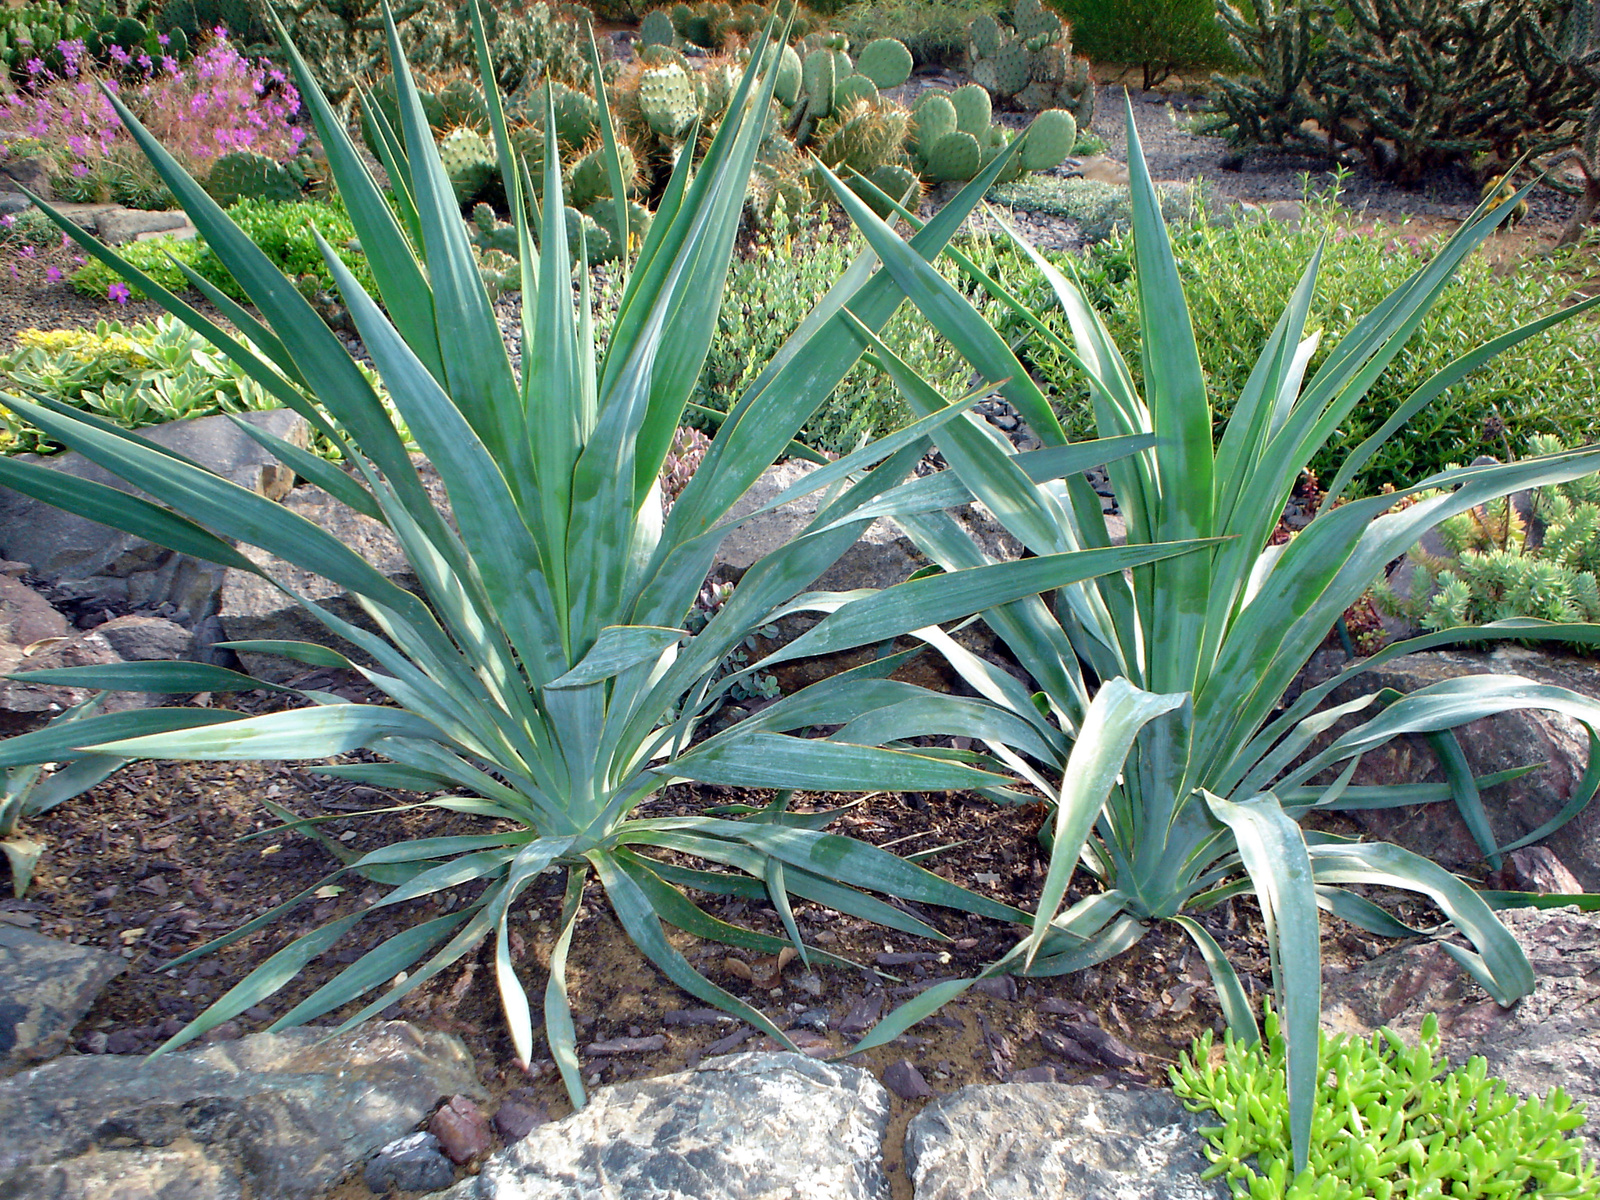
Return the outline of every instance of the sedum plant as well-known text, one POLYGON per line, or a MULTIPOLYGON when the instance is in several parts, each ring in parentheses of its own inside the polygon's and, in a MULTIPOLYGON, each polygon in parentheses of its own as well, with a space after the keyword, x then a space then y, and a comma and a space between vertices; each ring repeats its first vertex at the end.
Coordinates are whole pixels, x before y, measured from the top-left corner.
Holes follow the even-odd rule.
MULTIPOLYGON (((1055 806, 1045 832, 1053 854, 1029 935, 993 970, 1034 970, 1050 938, 1077 938, 1083 958, 1110 956, 1138 941, 1151 920, 1173 919, 1207 958, 1228 1022, 1242 1039, 1257 1035, 1240 979, 1197 915, 1232 896, 1253 892, 1261 905, 1286 1043, 1290 1124, 1297 1168, 1305 1165, 1313 1106, 1320 990, 1319 905, 1363 927, 1390 935, 1413 932, 1346 885, 1392 886, 1430 897, 1443 911, 1442 944, 1499 1002, 1509 1004, 1534 986, 1529 960, 1476 891, 1431 861, 1394 846, 1301 831, 1297 818, 1312 810, 1456 799, 1472 824, 1486 825, 1470 771, 1452 771, 1450 785, 1349 786, 1360 755, 1405 732, 1431 735, 1460 761, 1450 728, 1485 715, 1532 705, 1600 726, 1600 703, 1565 690, 1492 674, 1439 683, 1402 697, 1372 693, 1322 713, 1315 710, 1337 685, 1396 655, 1448 642, 1508 635, 1595 639, 1600 630, 1526 620, 1399 642, 1286 704, 1290 684, 1382 565, 1403 553, 1429 526, 1499 495, 1585 476, 1600 467, 1600 448, 1443 472, 1400 494, 1435 493, 1393 513, 1394 495, 1338 503, 1354 475, 1386 439, 1457 379, 1504 348, 1600 301, 1588 301, 1509 331, 1445 365, 1344 462, 1315 518, 1286 545, 1272 539, 1298 476, 1416 329, 1462 259, 1506 216, 1516 199, 1478 212, 1436 256, 1351 329, 1312 379, 1302 378, 1318 339, 1303 334, 1321 256, 1313 255, 1218 438, 1175 258, 1129 112, 1134 251, 1144 356, 1143 394, 1078 283, 1017 239, 1051 284, 1071 323, 1070 345, 1016 302, 1015 309, 1090 381, 1101 443, 1134 451, 1108 463, 1129 546, 1216 537, 1210 548, 987 611, 985 618, 1034 681, 1029 688, 934 630, 918 631, 992 708, 1031 727, 1030 746, 1013 745, 1005 760, 1055 806), (1062 909, 1079 866, 1099 887, 1062 909)), ((834 188, 890 274, 982 377, 994 380, 1046 447, 1028 456, 976 421, 953 420, 932 435, 952 470, 918 484, 949 499, 980 499, 1028 550, 1045 556, 1111 543, 1100 502, 1085 478, 1040 469, 1068 444, 1048 403, 1004 342, 927 260, 841 187, 834 188)), ((935 563, 956 574, 983 566, 986 556, 945 514, 930 511, 896 518, 935 563)), ((864 326, 856 330, 923 420, 947 404, 864 326)), ((909 694, 900 703, 945 712, 951 728, 971 703, 909 694)), ((859 719, 851 735, 871 736, 896 710, 888 705, 859 719)))
POLYGON ((1582 1138, 1571 1135, 1583 1125, 1586 1112, 1557 1087, 1546 1098, 1519 1099, 1499 1080, 1488 1077, 1486 1060, 1478 1055, 1453 1071, 1442 1056, 1436 1015, 1424 1017, 1415 1047, 1386 1027, 1365 1040, 1348 1035, 1318 1034, 1317 1098, 1307 1167, 1297 1173, 1291 1169, 1283 1072, 1286 1045, 1275 1013, 1267 1011, 1265 1042, 1243 1042, 1226 1033, 1219 1052, 1208 1029, 1169 1071, 1174 1090, 1191 1112, 1215 1112, 1222 1124, 1201 1129, 1212 1164, 1201 1178, 1224 1178, 1235 1200, 1354 1200, 1444 1196, 1472 1200, 1529 1195, 1591 1199, 1600 1196, 1592 1166, 1584 1161, 1582 1138))
MULTIPOLYGON (((326 767, 333 774, 433 794, 426 804, 482 820, 482 833, 398 840, 338 867, 390 888, 375 907, 337 918, 288 943, 164 1045, 170 1050, 271 995, 377 909, 475 884, 462 904, 375 945, 276 1021, 274 1029, 307 1022, 369 995, 345 1027, 382 1009, 487 941, 517 1057, 530 1060, 535 1021, 508 925, 520 896, 546 871, 565 881, 543 1001, 545 1037, 576 1104, 583 1098, 564 968, 587 885, 597 880, 624 930, 673 983, 788 1043, 769 1018, 698 973, 662 931, 663 920, 691 934, 774 953, 792 942, 803 959, 839 961, 802 943, 791 895, 917 935, 943 936, 899 904, 934 904, 1012 921, 1024 917, 886 852, 818 829, 828 816, 794 817, 780 803, 745 820, 637 815, 672 780, 815 790, 938 789, 1000 783, 1004 778, 951 751, 886 748, 844 735, 808 740, 792 730, 837 724, 825 682, 746 739, 695 743, 696 727, 743 675, 717 676, 727 655, 793 605, 828 615, 778 656, 870 644, 1004 600, 1192 548, 1104 549, 992 566, 878 593, 796 596, 849 547, 925 451, 926 434, 959 406, 813 473, 797 490, 829 489, 811 526, 753 566, 696 633, 688 627, 731 509, 861 353, 849 323, 883 327, 903 298, 893 279, 859 258, 732 410, 665 517, 658 482, 713 329, 772 84, 747 71, 698 170, 682 158, 627 281, 604 355, 595 352, 586 269, 571 275, 558 165, 544 164, 539 252, 534 251, 532 178, 513 160, 497 89, 484 88, 517 232, 522 295, 521 374, 513 369, 392 22, 388 26, 401 129, 381 131, 393 209, 296 53, 285 43, 377 287, 372 296, 324 241, 321 253, 397 411, 447 489, 454 522, 436 512, 400 433, 352 358, 285 277, 125 111, 122 119, 262 317, 258 319, 192 270, 189 278, 260 350, 251 350, 58 215, 54 219, 87 249, 193 327, 338 446, 352 475, 257 431, 244 429, 313 483, 392 530, 421 582, 419 594, 402 590, 323 529, 182 459, 49 399, 14 404, 28 420, 155 498, 149 501, 12 460, 0 463, 3 483, 181 551, 261 574, 233 538, 336 582, 358 599, 372 626, 360 628, 307 601, 307 609, 360 653, 359 663, 310 643, 236 643, 236 647, 360 671, 391 703, 362 705, 311 690, 308 705, 256 717, 225 709, 167 708, 96 716, 0 742, 0 766, 52 761, 73 746, 128 758, 317 759, 365 748, 382 761, 326 767), (690 899, 683 887, 768 899, 781 917, 787 939, 717 920, 690 899)), ((33 673, 38 681, 173 692, 242 690, 259 682, 197 663, 147 663, 33 673)), ((919 235, 918 246, 935 255, 990 184, 997 164, 919 235)), ((316 895, 313 887, 194 954, 263 929, 316 895)), ((618 147, 601 104, 609 173, 620 184, 618 147)), ((490 53, 474 6, 474 30, 484 77, 490 53)), ((884 675, 902 660, 892 656, 855 674, 884 675)), ((1010 716, 994 716, 1018 740, 1028 732, 1010 716)))

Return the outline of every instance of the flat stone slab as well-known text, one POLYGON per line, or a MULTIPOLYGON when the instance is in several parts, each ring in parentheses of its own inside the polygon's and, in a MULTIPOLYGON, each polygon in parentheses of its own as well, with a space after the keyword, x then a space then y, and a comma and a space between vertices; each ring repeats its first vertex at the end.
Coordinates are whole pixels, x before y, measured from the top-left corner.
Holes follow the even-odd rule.
POLYGON ((537 1127, 526 1138, 487 1161, 480 1175, 436 1196, 456 1200, 835 1200, 889 1200, 890 1190, 881 1162, 881 1143, 888 1124, 888 1095, 868 1072, 787 1053, 746 1053, 705 1061, 696 1070, 600 1089, 582 1110, 562 1120, 537 1127))
POLYGON ((71 1032, 111 980, 127 966, 122 958, 95 948, 74 945, 0 923, 0 1074, 6 1074, 54 1056, 66 1047, 71 1032))
POLYGON ((918 1200, 1223 1200, 1229 1192, 1221 1180, 1202 1182, 1198 1176, 1208 1166, 1197 1129, 1201 1122, 1167 1091, 1108 1091, 1080 1085, 1018 1083, 966 1087, 929 1105, 908 1123, 904 1160, 918 1200))
POLYGON ((411 1131, 446 1094, 482 1094, 467 1048, 453 1035, 420 1031, 404 1022, 372 1023, 335 1040, 318 1028, 263 1034, 147 1061, 143 1056, 86 1056, 63 1058, 0 1082, 0 1126, 11 1132, 0 1143, 0 1196, 84 1200, 156 1197, 166 1200, 306 1200, 322 1192, 380 1147, 411 1131))

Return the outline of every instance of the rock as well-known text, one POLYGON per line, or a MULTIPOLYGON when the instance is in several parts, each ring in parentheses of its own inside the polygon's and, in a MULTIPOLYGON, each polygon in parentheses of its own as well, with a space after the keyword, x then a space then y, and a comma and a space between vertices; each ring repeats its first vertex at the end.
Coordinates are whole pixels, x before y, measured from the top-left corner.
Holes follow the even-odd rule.
POLYGON ((1130 179, 1127 165, 1104 155, 1097 155, 1080 160, 1078 173, 1082 178, 1114 185, 1129 186, 1130 179))
MULTIPOLYGON (((42 723, 62 711, 97 694, 93 689, 33 683, 23 679, 0 679, 0 733, 18 732, 42 723)), ((0 641, 0 675, 52 668, 111 665, 122 661, 105 638, 96 631, 90 631, 44 647, 35 654, 24 656, 19 648, 0 641)), ((129 692, 109 692, 99 711, 114 712, 154 706, 162 703, 164 697, 149 693, 129 692)))
POLYGON ((883 1079, 884 1086, 901 1099, 911 1100, 929 1097, 933 1094, 925 1079, 915 1064, 907 1060, 901 1060, 892 1064, 884 1070, 883 1079))
POLYGON ((1295 231, 1301 227, 1303 216, 1303 202, 1292 200, 1280 200, 1266 206, 1266 215, 1272 220, 1285 225, 1295 231))
POLYGON ((0 1122, 29 1134, 0 1143, 0 1195, 79 1200, 152 1196, 164 1200, 260 1197, 301 1200, 323 1193, 351 1167, 422 1120, 442 1095, 480 1092, 467 1049, 454 1036, 422 1032, 403 1022, 373 1023, 333 1040, 320 1028, 258 1035, 156 1059, 103 1055, 63 1058, 0 1082, 0 1122))
POLYGON ((105 640, 124 661, 179 661, 192 659, 196 637, 181 625, 163 618, 133 615, 114 618, 95 627, 95 633, 105 640))
POLYGON ((708 1061, 688 1072, 599 1089, 579 1113, 536 1129, 523 1140, 487 1160, 480 1175, 443 1194, 451 1200, 558 1200, 597 1196, 597 1180, 605 1180, 606 1194, 637 1200, 683 1200, 733 1197, 749 1200, 888 1200, 890 1192, 879 1155, 888 1120, 888 1096, 867 1071, 793 1055, 745 1053, 708 1061))
MULTIPOLYGON (((1476 1054, 1486 1058, 1489 1072, 1520 1094, 1544 1096, 1557 1085, 1593 1114, 1600 1103, 1600 916, 1567 908, 1547 910, 1506 910, 1497 914, 1527 952, 1536 974, 1535 991, 1510 1009, 1501 1008, 1435 943, 1411 945, 1389 951, 1350 971, 1326 966, 1323 973, 1323 1024, 1326 1029, 1365 1037, 1386 1024, 1414 1042, 1426 1014, 1437 1013, 1443 1052, 1458 1066, 1476 1054)), ((1600 1151, 1600 1129, 1592 1119, 1582 1131, 1592 1153, 1600 1151)))
POLYGON ((1546 846, 1530 846, 1513 851, 1506 857, 1500 875, 1504 890, 1532 892, 1544 894, 1572 895, 1584 890, 1581 884, 1554 853, 1546 846))
POLYGON ((395 1189, 406 1191, 427 1191, 448 1187, 454 1182, 455 1174, 452 1165, 441 1152, 439 1139, 429 1132, 416 1132, 395 1140, 380 1148, 366 1164, 363 1175, 367 1187, 374 1193, 383 1194, 395 1189))
POLYGON ((904 1161, 918 1200, 1033 1200, 1037 1197, 1114 1197, 1118 1200, 1219 1200, 1229 1194, 1223 1181, 1200 1182, 1199 1175, 1208 1166, 1196 1128, 1202 1123, 1166 1091, 1116 1092, 1082 1086, 1044 1083, 1020 1083, 1004 1085, 968 1086, 929 1105, 908 1123, 904 1161))
POLYGON ((101 216, 97 222, 97 230, 100 240, 110 245, 117 245, 137 239, 142 235, 157 233, 178 229, 188 224, 187 216, 182 210, 166 211, 154 211, 119 209, 101 216))
MULTIPOLYGON (((809 586, 816 590, 847 590, 855 588, 883 588, 902 581, 927 563, 908 538, 882 518, 869 526, 858 542, 809 586)), ((813 493, 753 519, 726 534, 715 562, 736 577, 768 553, 794 539, 816 515, 820 493, 813 493)), ((729 512, 730 522, 747 516, 817 469, 815 465, 793 458, 766 470, 729 512)), ((998 559, 1017 558, 1021 547, 985 512, 971 504, 954 513, 987 553, 998 559)))
POLYGON ((494 1143, 488 1120, 473 1099, 464 1095, 456 1095, 435 1113, 430 1121, 428 1129, 438 1140, 439 1146, 452 1162, 461 1165, 488 1151, 494 1143))
MULTIPOLYGON (((0 555, 30 563, 38 575, 64 591, 85 598, 101 599, 110 608, 143 608, 170 602, 188 625, 215 612, 224 569, 160 547, 0 487, 0 555)), ((235 483, 273 498, 282 496, 292 482, 292 474, 235 427, 228 417, 220 415, 138 429, 139 437, 184 454, 235 483)), ((131 492, 137 490, 74 452, 46 457, 18 456, 63 472, 131 492)), ((244 419, 286 440, 305 444, 306 422, 288 409, 247 414, 244 419)))
MULTIPOLYGON (((0 190, 0 216, 16 215, 31 210, 34 204, 23 194, 0 190)), ((3 186, 4 180, 0 180, 0 186, 3 186)))
POLYGON ((52 164, 48 158, 40 156, 11 158, 0 164, 0 193, 11 193, 19 194, 24 187, 46 201, 54 198, 51 184, 52 164))
POLYGON ((52 607, 46 599, 18 579, 8 575, 0 575, 0 640, 25 648, 46 638, 67 636, 68 625, 64 617, 52 607))
MULTIPOLYGON (((218 617, 228 640, 284 639, 309 641, 330 646, 358 661, 367 661, 354 647, 333 635, 323 624, 267 580, 248 572, 230 569, 223 574, 218 617)), ((420 585, 396 538, 386 526, 345 506, 320 488, 303 484, 284 497, 284 507, 323 527, 403 589, 416 590, 420 585)), ((373 629, 372 622, 358 603, 337 585, 254 547, 244 546, 240 551, 292 590, 362 628, 373 629)), ((248 674, 274 682, 285 682, 305 669, 298 664, 266 655, 247 653, 239 656, 248 674)), ((442 512, 449 508, 444 486, 430 466, 419 459, 424 484, 442 512)))
POLYGON ((493 1120, 494 1128, 504 1142, 511 1143, 523 1138, 535 1128, 550 1121, 545 1104, 531 1100, 527 1102, 517 1099, 508 1099, 498 1107, 493 1120))
POLYGON ((0 1072, 9 1073, 58 1054, 66 1047, 72 1030, 112 979, 126 967, 124 959, 97 949, 69 944, 0 923, 0 1072))
MULTIPOLYGON (((1575 720, 1529 708, 1462 725, 1456 736, 1477 776, 1536 763, 1541 768, 1512 782, 1484 790, 1483 800, 1497 844, 1506 846, 1559 813, 1583 775, 1590 745, 1587 732, 1575 720)), ((1325 704, 1330 706, 1389 686, 1407 693, 1425 685, 1465 675, 1489 673, 1524 676, 1536 682, 1562 686, 1590 696, 1600 696, 1600 672, 1593 659, 1508 645, 1487 652, 1445 651, 1408 655, 1358 676, 1335 691, 1325 704)), ((1483 857, 1453 803, 1441 803, 1349 812, 1366 834, 1401 845, 1455 870, 1478 865, 1483 857)), ((1445 778, 1430 745, 1421 736, 1406 736, 1364 755, 1352 781, 1356 785, 1441 781, 1445 778)), ((1542 842, 1587 890, 1600 889, 1600 805, 1592 805, 1542 842)), ((1351 727, 1349 718, 1333 732, 1351 727)))

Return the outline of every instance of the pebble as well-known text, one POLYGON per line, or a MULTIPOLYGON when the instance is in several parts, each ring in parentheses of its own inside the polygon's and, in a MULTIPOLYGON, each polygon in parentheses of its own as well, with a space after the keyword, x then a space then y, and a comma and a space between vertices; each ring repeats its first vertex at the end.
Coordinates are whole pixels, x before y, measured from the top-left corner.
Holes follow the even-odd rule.
POLYGON ((465 1095, 457 1095, 434 1113, 427 1129, 437 1140, 440 1147, 449 1159, 459 1166, 486 1152, 494 1145, 488 1119, 475 1102, 465 1095))
POLYGON ((455 1174, 452 1165, 441 1153, 439 1140, 430 1132, 417 1132, 391 1142, 379 1149, 366 1164, 363 1175, 366 1185, 374 1194, 383 1194, 395 1189, 406 1191, 432 1191, 448 1187, 454 1182, 455 1174))
POLYGON ((903 1100, 912 1100, 930 1097, 933 1093, 919 1069, 910 1060, 899 1060, 885 1069, 882 1082, 886 1088, 903 1100))
POLYGON ((526 1137, 531 1131, 549 1121, 548 1111, 543 1103, 528 1104, 516 1099, 508 1099, 499 1106, 493 1119, 494 1128, 504 1142, 511 1143, 526 1137))

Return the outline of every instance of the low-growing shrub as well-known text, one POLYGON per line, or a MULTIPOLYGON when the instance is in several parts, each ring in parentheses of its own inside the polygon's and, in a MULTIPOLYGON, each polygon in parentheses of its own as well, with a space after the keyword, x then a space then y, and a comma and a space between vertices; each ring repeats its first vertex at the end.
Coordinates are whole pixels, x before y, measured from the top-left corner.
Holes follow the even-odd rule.
MULTIPOLYGON (((1096 180, 1035 174, 991 189, 990 200, 1009 207, 1066 218, 1075 222, 1085 243, 1094 245, 1131 228, 1132 206, 1128 187, 1096 180)), ((1169 183, 1158 186, 1164 217, 1170 224, 1184 224, 1194 219, 1200 209, 1195 184, 1169 183)))
MULTIPOLYGON (((1219 429, 1231 411, 1225 401, 1242 389, 1254 361, 1249 350, 1266 340, 1306 261, 1326 238, 1318 293, 1312 302, 1310 328, 1322 330, 1321 344, 1306 373, 1309 379, 1352 324, 1406 278, 1431 253, 1429 239, 1402 228, 1346 227, 1331 204, 1308 202, 1298 229, 1265 219, 1221 226, 1203 221, 1172 230, 1203 365, 1219 402, 1215 414, 1219 429)), ((1596 323, 1589 317, 1558 325, 1493 359, 1420 413, 1378 451, 1358 480, 1360 491, 1410 483, 1481 454, 1519 455, 1536 434, 1550 434, 1573 446, 1591 440, 1600 372, 1593 350, 1596 323)), ((1376 431, 1402 401, 1465 346, 1477 344, 1558 307, 1571 294, 1573 259, 1554 257, 1504 270, 1479 253, 1464 262, 1454 281, 1356 411, 1312 461, 1312 470, 1328 478, 1351 450, 1376 431)), ((1131 281, 1132 238, 1120 233, 1091 248, 1085 261, 1074 264, 1113 335, 1124 345, 1135 380, 1142 379, 1137 296, 1131 281)), ((1041 346, 1031 360, 1075 438, 1092 427, 1088 393, 1070 364, 1041 346)), ((1066 320, 1055 310, 1045 318, 1061 331, 1066 320)), ((1045 288, 1036 281, 1032 296, 1043 303, 1045 288)))
POLYGON ((1236 1200, 1355 1200, 1367 1197, 1451 1197, 1463 1200, 1526 1195, 1592 1198, 1600 1194, 1575 1132, 1586 1116, 1558 1086, 1545 1098, 1520 1099, 1487 1074, 1486 1059, 1476 1056, 1454 1071, 1441 1055, 1437 1018, 1429 1014, 1414 1047, 1386 1028, 1366 1039, 1319 1034, 1317 1081, 1308 1166, 1295 1176, 1290 1161, 1284 1065, 1285 1046, 1275 1013, 1267 1013, 1267 1041, 1245 1045, 1227 1033, 1218 1062, 1209 1030, 1171 1068, 1172 1087, 1192 1112, 1215 1112, 1223 1123, 1202 1129, 1212 1165, 1201 1178, 1224 1177, 1236 1200))
MULTIPOLYGON (((372 278, 363 253, 351 247, 356 233, 342 206, 335 200, 327 202, 306 201, 286 203, 245 199, 227 209, 231 217, 286 275, 306 292, 325 292, 334 286, 311 231, 314 226, 340 253, 340 257, 365 286, 372 286, 372 278)), ((122 247, 123 257, 163 286, 181 293, 189 282, 172 260, 182 261, 234 299, 244 301, 247 296, 202 239, 156 238, 122 247)), ((72 283, 80 291, 97 297, 126 298, 130 290, 115 273, 97 260, 92 260, 73 274, 72 283)))

